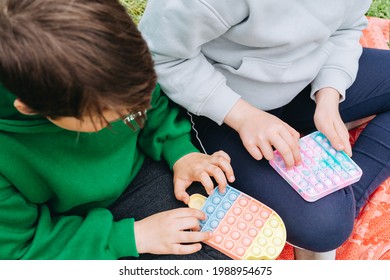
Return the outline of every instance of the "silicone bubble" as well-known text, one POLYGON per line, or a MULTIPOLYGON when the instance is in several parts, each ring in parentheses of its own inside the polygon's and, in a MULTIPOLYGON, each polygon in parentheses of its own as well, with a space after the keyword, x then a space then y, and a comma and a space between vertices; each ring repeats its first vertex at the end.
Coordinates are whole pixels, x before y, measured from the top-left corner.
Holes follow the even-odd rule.
POLYGON ((233 259, 249 259, 268 260, 277 258, 284 246, 286 241, 286 232, 284 223, 277 213, 267 206, 253 198, 228 185, 224 193, 219 192, 218 188, 207 198, 199 194, 195 194, 191 196, 189 206, 195 208, 200 209, 206 213, 206 220, 200 221, 201 231, 211 231, 213 234, 211 239, 205 242, 209 245, 222 252, 233 259))
POLYGON ((274 157, 270 162, 271 166, 307 201, 312 202, 354 183, 360 180, 362 175, 362 171, 356 163, 343 151, 338 151, 333 148, 329 140, 319 131, 316 131, 299 139, 300 150, 302 158, 302 164, 291 168, 286 168, 282 157, 278 151, 274 151, 274 157))

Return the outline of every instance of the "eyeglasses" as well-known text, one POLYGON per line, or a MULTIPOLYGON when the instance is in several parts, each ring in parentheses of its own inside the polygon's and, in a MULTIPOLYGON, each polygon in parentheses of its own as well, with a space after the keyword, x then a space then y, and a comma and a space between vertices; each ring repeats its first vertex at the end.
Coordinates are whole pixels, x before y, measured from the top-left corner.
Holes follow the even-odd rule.
POLYGON ((145 111, 139 111, 135 113, 131 113, 126 116, 123 120, 124 123, 133 130, 135 131, 137 130, 137 126, 140 128, 142 128, 144 124, 146 118, 146 114, 147 110, 143 110, 145 111))

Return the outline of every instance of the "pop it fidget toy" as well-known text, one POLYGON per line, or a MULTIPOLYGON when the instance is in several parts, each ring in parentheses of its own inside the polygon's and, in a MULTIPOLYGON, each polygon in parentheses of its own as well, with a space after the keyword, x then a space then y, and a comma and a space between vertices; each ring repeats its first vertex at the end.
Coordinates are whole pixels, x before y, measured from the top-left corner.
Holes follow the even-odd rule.
POLYGON ((190 198, 189 206, 193 208, 201 209, 207 216, 206 220, 200 221, 201 232, 210 231, 214 233, 205 243, 222 252, 233 259, 260 259, 258 260, 275 259, 281 253, 286 241, 286 232, 284 224, 281 218, 271 209, 265 205, 251 197, 230 186, 227 186, 225 193, 218 192, 218 188, 207 198, 199 194, 193 194, 190 198))
POLYGON ((302 160, 302 164, 291 168, 287 169, 279 152, 275 151, 275 158, 269 162, 279 174, 307 201, 312 202, 317 200, 329 194, 358 181, 362 175, 362 171, 358 166, 345 152, 335 150, 331 145, 329 141, 321 132, 316 131, 301 138, 299 142, 302 160))

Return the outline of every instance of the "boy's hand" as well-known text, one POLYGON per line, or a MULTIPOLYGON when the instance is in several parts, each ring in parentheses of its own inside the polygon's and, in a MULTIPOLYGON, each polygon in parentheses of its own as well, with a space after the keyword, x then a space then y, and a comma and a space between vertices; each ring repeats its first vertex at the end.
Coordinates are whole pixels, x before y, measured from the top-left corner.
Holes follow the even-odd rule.
POLYGON ((199 242, 207 240, 211 237, 211 233, 207 232, 189 231, 187 230, 199 230, 199 220, 205 219, 205 214, 200 210, 189 208, 180 208, 171 210, 158 213, 139 221, 135 222, 134 227, 135 236, 138 253, 165 254, 189 254, 194 253, 200 250, 202 246, 199 242))
POLYGON ((338 106, 339 106, 340 94, 335 89, 331 88, 323 88, 316 93, 316 108, 314 116, 314 122, 317 129, 321 132, 328 138, 332 145, 336 150, 342 150, 346 152, 349 156, 352 156, 352 149, 349 140, 349 134, 347 129, 339 113, 338 106))
POLYGON ((211 155, 200 153, 190 153, 179 159, 173 166, 174 182, 174 189, 175 197, 187 204, 189 203, 189 196, 186 190, 191 184, 192 182, 196 181, 201 182, 208 194, 213 193, 214 185, 210 177, 213 177, 217 183, 220 191, 224 192, 227 184, 226 177, 231 182, 235 181, 233 170, 230 164, 230 158, 224 151, 218 151, 211 155))
POLYGON ((255 160, 261 160, 263 157, 270 161, 274 156, 273 147, 278 150, 281 154, 287 167, 291 167, 295 164, 298 165, 302 162, 298 141, 300 136, 298 132, 286 123, 275 116, 264 111, 257 109, 245 101, 240 99, 228 114, 225 119, 224 122, 238 132, 245 147, 255 160))

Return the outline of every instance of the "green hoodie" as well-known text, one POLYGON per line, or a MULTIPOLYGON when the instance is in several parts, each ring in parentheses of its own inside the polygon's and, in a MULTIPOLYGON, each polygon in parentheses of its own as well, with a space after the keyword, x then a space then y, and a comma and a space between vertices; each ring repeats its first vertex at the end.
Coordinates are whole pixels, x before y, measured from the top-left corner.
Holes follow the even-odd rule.
POLYGON ((16 97, 0 85, 0 259, 117 259, 121 257, 138 255, 134 239, 133 218, 114 222, 110 211, 105 208, 116 200, 138 173, 146 155, 156 160, 164 159, 171 168, 176 160, 189 153, 197 151, 190 141, 190 125, 186 120, 178 118, 180 110, 172 105, 157 86, 153 94, 152 107, 147 114, 147 122, 144 129, 134 132, 121 121, 113 122, 112 127, 93 133, 80 133, 61 129, 42 117, 21 115, 12 105, 16 97))

